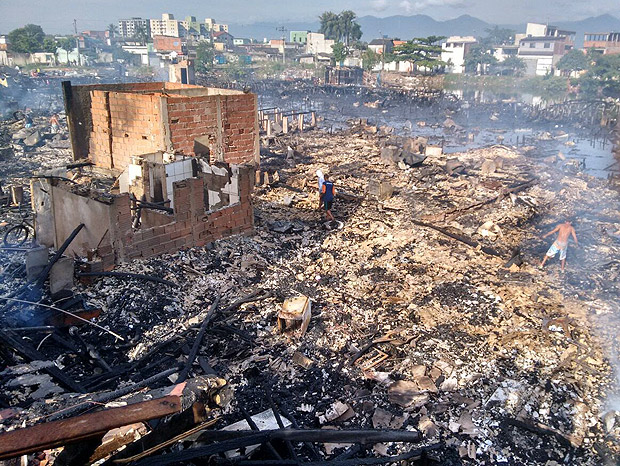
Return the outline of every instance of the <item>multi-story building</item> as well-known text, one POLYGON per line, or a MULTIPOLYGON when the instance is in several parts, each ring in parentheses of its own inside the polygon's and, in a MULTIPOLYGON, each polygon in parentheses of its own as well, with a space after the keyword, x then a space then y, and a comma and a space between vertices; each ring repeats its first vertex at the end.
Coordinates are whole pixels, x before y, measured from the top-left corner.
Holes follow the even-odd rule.
POLYGON ((477 43, 476 37, 471 36, 450 36, 442 45, 441 60, 451 64, 446 67, 446 71, 453 73, 461 74, 465 72, 465 58, 473 45, 477 43))
POLYGON ((144 19, 137 17, 127 19, 123 19, 119 20, 118 28, 119 32, 119 36, 124 37, 130 38, 135 36, 136 31, 141 28, 146 31, 147 35, 150 35, 150 23, 148 19, 144 19))
POLYGON ((223 31, 215 32, 212 33, 215 50, 221 51, 228 50, 232 49, 234 45, 234 37, 227 32, 223 31))
POLYGON ((215 22, 215 19, 211 18, 206 18, 205 20, 205 24, 209 32, 228 32, 228 25, 226 24, 219 24, 215 22))
POLYGON ((308 35, 311 31, 290 31, 289 34, 289 41, 292 43, 301 44, 305 45, 307 42, 308 35))
POLYGON ((184 20, 180 22, 187 35, 199 38, 203 38, 209 36, 210 32, 208 28, 206 23, 198 21, 195 16, 187 16, 184 20))
POLYGON ((160 35, 174 37, 184 37, 186 31, 183 25, 180 21, 174 19, 174 15, 169 13, 164 13, 161 20, 157 19, 150 19, 150 36, 160 35))
POLYGON ((620 54, 620 32, 608 32, 604 33, 586 33, 584 37, 584 49, 592 49, 602 54, 620 54))
POLYGON ((336 43, 334 40, 325 39, 324 34, 320 33, 308 33, 307 36, 306 49, 306 53, 314 55, 325 53, 326 54, 333 54, 332 46, 336 43))
POLYGON ((521 35, 517 35, 518 45, 518 51, 517 56, 523 60, 527 67, 526 73, 530 75, 545 75, 553 72, 556 64, 568 51, 574 48, 574 31, 569 31, 561 30, 556 27, 543 24, 533 23, 528 23, 525 36, 521 35))

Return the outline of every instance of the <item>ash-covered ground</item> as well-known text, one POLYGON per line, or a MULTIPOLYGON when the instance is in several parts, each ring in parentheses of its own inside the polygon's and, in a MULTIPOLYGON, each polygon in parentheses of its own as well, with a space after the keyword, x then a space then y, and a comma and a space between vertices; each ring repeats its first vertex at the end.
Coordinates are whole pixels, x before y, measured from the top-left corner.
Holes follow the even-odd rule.
MULTIPOLYGON (((217 428, 241 419, 241 407, 253 414, 269 408, 269 395, 303 427, 389 427, 423 432, 423 445, 439 444, 424 460, 433 464, 618 464, 620 421, 608 400, 619 392, 613 364, 617 353, 618 239, 614 234, 620 227, 617 188, 603 179, 590 176, 560 158, 538 157, 536 144, 513 147, 507 143, 427 159, 420 167, 389 165, 381 157, 382 147, 404 143, 390 130, 360 124, 332 134, 320 129, 293 137, 297 156, 289 161, 281 146, 264 147, 261 161, 263 170, 278 171, 281 182, 255 188, 255 233, 227 239, 206 246, 124 265, 116 269, 171 280, 176 286, 119 278, 104 278, 77 288, 91 306, 103 309, 96 323, 124 337, 125 342, 88 324, 79 328, 79 335, 114 371, 98 367, 91 354, 70 351, 45 334, 29 333, 34 346, 76 380, 92 390, 115 389, 184 363, 200 324, 218 293, 223 296, 191 372, 195 376, 213 370, 229 382, 235 393, 217 428), (540 271, 538 264, 552 240, 540 237, 568 216, 574 217, 580 248, 570 245, 566 272, 560 273, 557 258, 540 271), (303 294, 312 300, 312 317, 306 335, 279 333, 276 319, 284 300, 303 294), (315 170, 329 172, 339 192, 333 213, 343 226, 326 225, 318 204, 315 170), (367 193, 369 182, 388 181, 395 191, 383 201, 367 193), (225 313, 227 305, 261 290, 261 297, 225 313), (464 170, 453 174, 445 168, 447 159, 458 158, 464 170), (522 261, 505 268, 517 247, 522 261), (532 182, 525 190, 509 193, 510 187, 532 182), (477 242, 477 248, 454 239, 454 235, 477 242), (495 169, 482 168, 484 161, 493 161, 495 169), (428 228, 438 226, 453 236, 428 228)), ((37 386, 4 387, 3 406, 24 409, 4 426, 15 425, 16 419, 32 421, 43 411, 56 411, 69 402, 62 394, 46 395, 33 404, 37 386)), ((21 252, 10 252, 2 256, 3 294, 9 293, 23 277, 21 252)), ((68 152, 33 150, 50 165, 66 165, 68 152)), ((421 445, 379 444, 372 448, 377 455, 396 454, 421 445)), ((15 153, 12 166, 22 167, 24 154, 15 153)), ((36 317, 37 309, 19 307, 21 313, 36 317)), ((444 113, 432 117, 437 123, 452 115, 444 113)), ((66 329, 58 337, 72 340, 66 329)), ((331 447, 321 453, 329 459, 331 447)), ((11 176, 23 177, 21 168, 11 176)))

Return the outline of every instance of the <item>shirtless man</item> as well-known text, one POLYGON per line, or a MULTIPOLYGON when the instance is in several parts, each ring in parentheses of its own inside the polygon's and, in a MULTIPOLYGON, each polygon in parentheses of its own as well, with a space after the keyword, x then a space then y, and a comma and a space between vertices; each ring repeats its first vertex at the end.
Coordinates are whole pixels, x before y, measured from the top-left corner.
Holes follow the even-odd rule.
POLYGON ((558 225, 551 231, 547 233, 543 236, 543 239, 552 234, 558 231, 558 236, 555 242, 550 247, 540 265, 541 269, 544 265, 549 257, 553 257, 560 251, 561 270, 564 271, 568 241, 571 234, 577 247, 578 246, 578 242, 575 231, 570 221, 566 221, 558 225))

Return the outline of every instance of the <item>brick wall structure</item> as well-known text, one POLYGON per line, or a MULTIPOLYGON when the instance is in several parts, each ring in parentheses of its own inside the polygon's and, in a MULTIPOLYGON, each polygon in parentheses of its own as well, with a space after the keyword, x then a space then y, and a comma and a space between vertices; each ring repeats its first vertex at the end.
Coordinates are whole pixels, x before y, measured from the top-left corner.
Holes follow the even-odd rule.
POLYGON ((189 155, 208 155, 212 163, 248 164, 259 165, 259 134, 257 114, 257 98, 255 94, 238 91, 172 83, 138 83, 128 84, 72 86, 65 81, 63 85, 66 107, 75 161, 90 158, 96 166, 119 171, 126 168, 131 157, 160 151, 189 155))
MULTIPOLYGON (((253 186, 254 171, 252 167, 247 166, 239 168, 239 203, 214 211, 204 211, 204 178, 192 178, 174 183, 175 208, 172 214, 156 211, 148 211, 151 216, 161 216, 156 227, 133 230, 129 194, 114 195, 112 202, 105 203, 71 192, 72 185, 63 181, 53 180, 34 183, 33 205, 40 205, 38 196, 51 196, 52 210, 58 211, 55 206, 72 205, 71 211, 67 210, 55 216, 54 223, 62 222, 66 229, 54 242, 53 246, 58 247, 79 223, 85 223, 85 227, 66 251, 67 255, 84 257, 90 256, 100 260, 104 270, 111 270, 115 265, 135 259, 146 258, 165 253, 172 253, 184 248, 203 246, 210 242, 235 234, 245 234, 253 231, 254 221, 251 194, 253 186), (93 213, 93 218, 83 215, 71 215, 80 210, 93 213), (47 184, 44 190, 35 188, 43 183, 47 184), (97 209, 91 208, 95 202, 97 209)), ((46 228, 46 225, 37 225, 37 228, 46 228)))

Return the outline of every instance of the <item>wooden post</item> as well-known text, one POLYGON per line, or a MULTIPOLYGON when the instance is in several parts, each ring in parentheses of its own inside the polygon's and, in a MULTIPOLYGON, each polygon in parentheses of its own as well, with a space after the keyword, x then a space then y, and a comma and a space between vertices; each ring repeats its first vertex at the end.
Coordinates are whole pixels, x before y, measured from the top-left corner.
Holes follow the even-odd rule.
POLYGON ((304 126, 304 115, 302 114, 301 113, 298 117, 298 127, 300 132, 303 132, 304 126))
POLYGON ((288 132, 288 116, 286 116, 282 118, 282 129, 284 134, 287 134, 288 132))
POLYGON ((316 118, 316 113, 317 112, 313 111, 311 113, 311 125, 312 127, 316 127, 317 123, 316 118))

